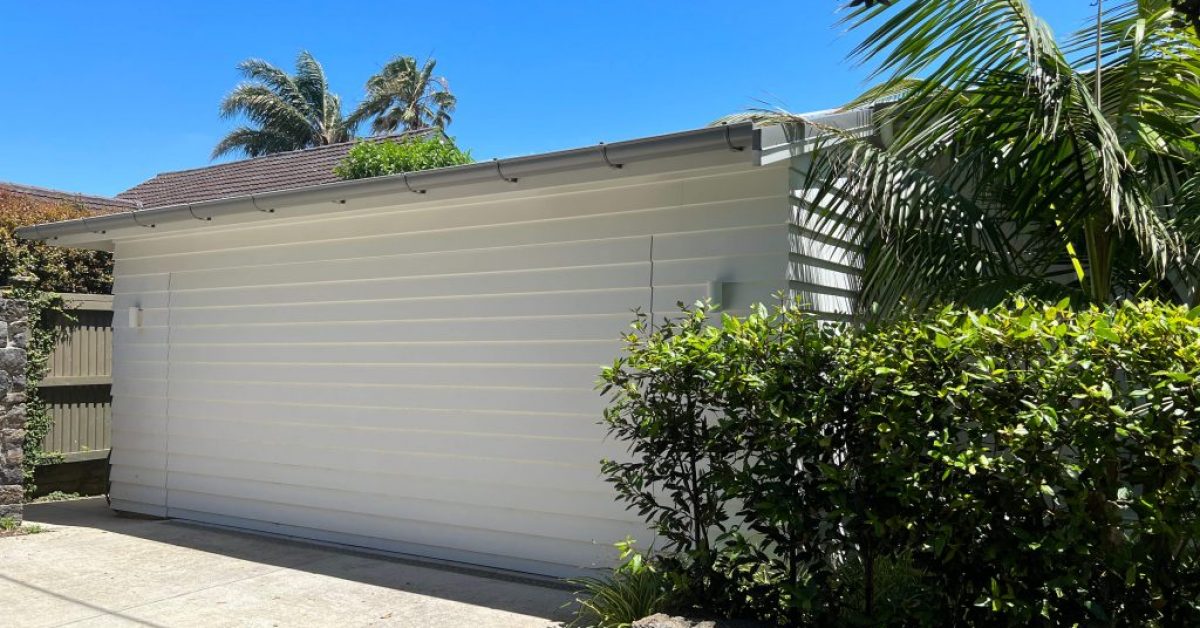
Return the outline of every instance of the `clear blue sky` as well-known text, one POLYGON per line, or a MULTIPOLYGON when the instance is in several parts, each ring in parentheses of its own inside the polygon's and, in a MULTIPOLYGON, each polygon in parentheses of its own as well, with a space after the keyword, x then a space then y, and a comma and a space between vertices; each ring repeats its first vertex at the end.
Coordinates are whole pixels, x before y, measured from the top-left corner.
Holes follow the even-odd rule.
MULTIPOLYGON (((360 98, 364 80, 393 55, 434 56, 460 102, 450 133, 478 159, 533 153, 698 127, 719 116, 765 103, 800 112, 838 106, 862 90, 865 73, 846 64, 843 57, 861 33, 845 34, 836 25, 838 0, 726 1, 630 1, 444 2, 305 1, 103 2, 66 0, 58 2, 9 2, 2 10, 0 120, 0 180, 99 194, 115 194, 159 172, 207 165, 211 148, 234 123, 217 117, 218 101, 239 80, 234 66, 245 57, 261 57, 288 68, 301 48, 309 50, 323 63, 333 88, 350 108, 360 98)), ((1060 35, 1075 30, 1093 10, 1088 0, 1033 0, 1060 35)))

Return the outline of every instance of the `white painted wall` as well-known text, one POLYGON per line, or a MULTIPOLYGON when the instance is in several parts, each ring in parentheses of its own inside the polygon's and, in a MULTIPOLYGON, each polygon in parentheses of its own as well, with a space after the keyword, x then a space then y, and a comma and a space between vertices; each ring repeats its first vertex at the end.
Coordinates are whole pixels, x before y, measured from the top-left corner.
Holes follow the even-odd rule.
POLYGON ((612 362, 635 307, 663 312, 710 294, 710 282, 720 282, 723 301, 731 311, 808 284, 809 257, 822 255, 820 248, 794 248, 803 233, 789 193, 794 165, 784 162, 762 168, 743 163, 458 199, 425 202, 318 217, 293 218, 121 240, 116 244, 116 312, 143 307, 142 327, 115 329, 112 498, 116 509, 198 520, 554 575, 611 562, 613 542, 629 534, 646 537, 635 515, 625 512, 598 474, 598 459, 622 455, 597 423, 605 402, 593 388, 601 365, 612 362))

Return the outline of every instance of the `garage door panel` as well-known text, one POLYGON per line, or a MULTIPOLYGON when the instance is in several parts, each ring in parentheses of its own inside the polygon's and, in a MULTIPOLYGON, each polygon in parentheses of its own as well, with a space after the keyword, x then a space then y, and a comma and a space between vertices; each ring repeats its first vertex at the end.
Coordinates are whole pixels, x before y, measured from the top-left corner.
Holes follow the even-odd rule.
POLYGON ((172 342, 180 344, 279 343, 319 343, 416 342, 436 340, 462 342, 495 342, 573 340, 614 340, 627 330, 633 315, 629 311, 617 314, 554 316, 473 318, 454 320, 422 320, 341 322, 333 325, 321 323, 301 323, 176 326, 172 334, 172 342))
POLYGON ((435 455, 566 464, 585 461, 596 463, 606 456, 618 457, 620 450, 595 439, 540 438, 486 434, 425 432, 390 429, 358 429, 351 425, 314 427, 217 420, 178 420, 173 416, 169 428, 172 448, 179 442, 199 438, 256 443, 264 449, 287 449, 293 445, 306 445, 324 448, 327 456, 343 456, 366 451, 435 455))
MULTIPOLYGON (((628 520, 628 513, 620 504, 608 498, 611 492, 605 483, 597 481, 593 490, 568 490, 544 487, 528 487, 514 493, 519 497, 511 498, 512 486, 492 481, 484 475, 469 480, 407 475, 386 468, 348 471, 323 465, 319 463, 284 465, 254 460, 241 460, 174 453, 171 459, 172 472, 229 479, 234 481, 249 480, 298 486, 311 486, 332 490, 344 490, 348 485, 366 494, 377 494, 393 498, 407 498, 465 504, 476 504, 496 508, 520 508, 535 512, 544 512, 587 518, 608 519, 621 522, 628 520)), ((163 475, 159 483, 166 481, 163 475)))
MULTIPOLYGON (((179 291, 214 289, 232 289, 256 286, 303 286, 313 282, 356 281, 422 276, 426 277, 487 271, 493 272, 551 269, 568 269, 583 266, 599 266, 646 261, 650 253, 650 236, 637 235, 619 238, 589 239, 511 246, 490 246, 472 250, 438 251, 415 253, 409 252, 376 257, 355 256, 347 258, 315 261, 309 260, 263 266, 255 265, 240 267, 234 273, 227 269, 179 271, 171 275, 169 288, 179 291)), ((168 290, 167 275, 161 273, 138 275, 119 274, 114 280, 114 295, 127 295, 168 290)))
MULTIPOLYGON (((220 246, 230 249, 272 245, 281 241, 299 242, 356 237, 365 234, 406 234, 464 229, 495 229, 515 225, 526 231, 538 230, 538 223, 586 219, 610 221, 614 211, 627 213, 700 208, 707 206, 737 206, 768 201, 783 203, 787 198, 774 192, 766 181, 777 177, 760 171, 666 183, 652 182, 626 187, 597 190, 580 190, 523 198, 462 199, 451 203, 435 202, 399 207, 389 211, 371 211, 339 216, 335 219, 317 217, 267 225, 250 225, 220 234, 220 246)), ((211 250, 215 245, 201 240, 168 236, 130 244, 128 254, 132 257, 157 256, 175 253, 211 250)))
POLYGON ((386 471, 413 477, 432 477, 452 480, 477 481, 482 478, 493 483, 516 487, 543 487, 570 490, 598 488, 604 485, 599 473, 599 465, 593 460, 579 460, 563 463, 507 459, 500 457, 472 457, 424 452, 406 452, 370 450, 358 452, 348 457, 344 451, 333 451, 326 447, 291 442, 285 447, 263 447, 261 443, 222 439, 194 437, 186 439, 173 439, 170 444, 171 453, 236 460, 259 460, 275 464, 297 466, 312 465, 349 471, 370 472, 386 471))
POLYGON ((596 365, 611 364, 623 343, 615 340, 582 341, 514 342, 509 341, 380 343, 298 343, 176 344, 171 347, 172 359, 176 361, 235 361, 264 362, 281 364, 306 363, 428 364, 433 363, 463 364, 500 363, 531 364, 573 364, 596 365))
POLYGON ((291 364, 286 373, 280 373, 268 364, 228 362, 174 364, 170 375, 175 379, 185 380, 251 382, 272 382, 286 377, 286 383, 328 385, 387 385, 402 382, 407 385, 424 386, 452 386, 475 387, 488 386, 523 387, 532 382, 547 388, 592 388, 600 376, 600 368, 589 365, 455 365, 436 364, 408 365, 386 364, 291 364))
MULTIPOLYGON (((596 439, 598 417, 584 414, 503 412, 494 410, 464 411, 440 409, 426 409, 359 407, 354 410, 354 426, 365 429, 386 428, 436 432, 511 435, 550 438, 573 438, 596 439)), ((306 427, 339 425, 338 406, 310 404, 256 403, 222 401, 214 399, 204 399, 176 405, 172 410, 172 419, 206 420, 216 417, 222 420, 286 425, 293 429, 302 429, 306 427)))
POLYGON ((239 306, 400 299, 470 295, 496 295, 577 290, 581 285, 593 289, 615 289, 646 284, 650 265, 647 251, 640 261, 623 264, 566 269, 541 269, 510 272, 496 272, 485 266, 471 272, 458 274, 326 282, 311 282, 301 285, 256 286, 240 288, 174 291, 171 300, 171 308, 239 306))
POLYGON ((397 385, 392 386, 289 384, 262 382, 230 382, 174 381, 170 385, 170 397, 174 400, 217 398, 226 400, 255 402, 314 403, 352 408, 356 406, 472 410, 492 410, 561 413, 567 412, 600 415, 604 404, 599 395, 591 388, 569 389, 525 387, 519 388, 448 386, 444 387, 397 385))
POLYGON ((172 308, 170 317, 171 325, 298 323, 305 322, 339 323, 349 321, 380 321, 391 320, 477 318, 482 315, 504 317, 525 316, 617 314, 628 312, 635 307, 648 308, 651 289, 643 288, 563 291, 512 295, 466 295, 450 297, 396 299, 375 301, 292 304, 284 307, 272 304, 232 307, 172 308))
POLYGON ((451 531, 468 549, 439 545, 427 534, 431 526, 414 523, 397 524, 381 518, 357 515, 338 516, 331 512, 197 494, 181 494, 179 502, 197 509, 175 505, 171 511, 173 516, 196 521, 419 556, 424 556, 470 564, 476 564, 557 577, 577 576, 589 569, 612 566, 613 562, 611 547, 582 542, 566 542, 464 529, 451 531), (547 558, 540 560, 529 557, 536 554, 547 558), (424 544, 412 541, 417 538, 425 540, 424 544), (228 514, 232 512, 243 513, 241 517, 228 514))
POLYGON ((627 531, 627 523, 623 521, 533 510, 526 508, 506 508, 486 505, 398 496, 364 491, 357 481, 336 489, 257 481, 253 479, 218 477, 172 471, 168 476, 168 491, 172 493, 172 505, 175 491, 222 495, 242 499, 300 506, 349 514, 356 514, 458 527, 480 527, 485 523, 487 530, 569 541, 579 540, 579 529, 592 530, 602 538, 621 538, 627 531))
POLYGON ((415 253, 474 250, 500 246, 523 246, 578 240, 583 236, 593 239, 607 239, 666 233, 744 228, 748 225, 776 225, 785 222, 788 207, 755 199, 743 201, 686 207, 676 207, 609 214, 603 216, 542 222, 534 225, 508 225, 416 233, 370 235, 341 239, 308 241, 240 249, 211 249, 219 241, 211 241, 205 252, 134 258, 125 258, 120 270, 126 274, 142 274, 292 263, 318 259, 327 260, 415 253))

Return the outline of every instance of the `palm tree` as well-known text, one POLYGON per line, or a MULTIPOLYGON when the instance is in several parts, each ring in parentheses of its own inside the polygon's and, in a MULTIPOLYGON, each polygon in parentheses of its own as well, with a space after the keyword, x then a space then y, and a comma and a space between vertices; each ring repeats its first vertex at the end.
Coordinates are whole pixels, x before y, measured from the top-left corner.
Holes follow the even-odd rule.
POLYGON ((350 123, 355 125, 372 117, 371 130, 377 134, 433 128, 444 130, 449 123, 456 104, 456 98, 449 90, 448 83, 444 77, 432 75, 437 61, 430 59, 419 67, 415 58, 402 56, 394 59, 368 80, 366 98, 350 116, 350 123))
POLYGON ((862 303, 881 315, 946 300, 986 306, 1015 293, 1098 302, 1136 295, 1195 301, 1200 299, 1200 163, 1195 126, 1200 117, 1200 39, 1181 22, 1171 0, 1128 0, 1102 13, 1097 27, 1083 30, 1061 46, 1024 0, 913 0, 853 9, 847 19, 852 29, 879 22, 853 54, 857 61, 876 64, 880 84, 851 105, 875 104, 878 138, 859 138, 828 128, 807 172, 812 211, 837 238, 860 241, 866 251, 862 303))
POLYGON ((353 140, 355 126, 343 117, 340 98, 330 91, 323 68, 309 52, 301 52, 297 58, 295 75, 291 75, 268 62, 258 59, 249 59, 240 63, 238 69, 246 80, 238 85, 221 103, 221 115, 227 119, 242 114, 254 125, 240 127, 230 132, 213 150, 212 159, 238 150, 251 157, 353 140))

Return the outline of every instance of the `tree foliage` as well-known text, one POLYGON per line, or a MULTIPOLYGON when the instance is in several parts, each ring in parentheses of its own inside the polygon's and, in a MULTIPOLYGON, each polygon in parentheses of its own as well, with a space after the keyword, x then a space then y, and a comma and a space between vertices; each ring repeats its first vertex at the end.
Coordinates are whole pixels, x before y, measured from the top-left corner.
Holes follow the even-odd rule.
POLYGON ((34 224, 80 218, 95 215, 92 210, 74 203, 42 200, 26 195, 0 190, 0 285, 13 285, 15 275, 33 275, 33 288, 43 291, 105 294, 111 292, 111 253, 49 246, 44 243, 17 239, 15 233, 17 228, 34 224))
POLYGON ((460 151, 452 139, 439 135, 424 137, 411 137, 398 141, 390 139, 379 141, 362 141, 356 144, 333 172, 342 179, 357 179, 438 168, 473 163, 469 151, 460 151))
POLYGON ((715 613, 749 616, 787 625, 1195 625, 1200 614, 1200 310, 1147 301, 1083 309, 1021 302, 986 310, 949 308, 837 334, 796 308, 760 309, 743 318, 724 316, 717 326, 703 307, 651 328, 639 320, 623 356, 602 375, 613 402, 605 418, 612 434, 629 447, 629 459, 603 464, 621 499, 646 519, 665 542, 664 570, 683 574, 673 600, 715 613))
POLYGON ((876 138, 864 138, 811 124, 824 134, 807 173, 812 206, 824 228, 851 242, 861 238, 866 252, 862 305, 883 316, 899 314, 899 306, 928 306, 949 300, 978 305, 994 304, 1014 293, 1100 302, 1137 295, 1187 302, 1200 300, 1200 174, 1194 123, 1200 116, 1200 41, 1168 0, 1136 0, 1112 4, 1096 29, 1087 27, 1061 45, 1025 1, 948 0, 943 2, 901 1, 857 6, 846 18, 851 30, 871 29, 852 55, 857 62, 871 66, 879 84, 850 106, 875 105, 876 138), (1103 65, 1098 86, 1095 71, 1097 43, 1103 65))
POLYGON ((110 293, 112 283, 112 259, 110 253, 50 246, 44 243, 17 239, 14 234, 17 228, 33 224, 81 218, 94 215, 94 211, 82 205, 63 201, 49 201, 22 194, 0 190, 0 284, 7 288, 5 296, 24 301, 29 305, 28 324, 25 330, 10 329, 9 333, 27 334, 26 354, 24 470, 26 494, 35 492, 34 471, 37 466, 58 461, 60 456, 42 449, 42 440, 52 427, 53 421, 48 405, 39 394, 38 385, 46 373, 48 360, 63 332, 60 323, 64 318, 70 321, 70 313, 63 310, 63 299, 55 293, 110 293))
POLYGON ((223 138, 212 151, 213 159, 236 151, 252 157, 348 141, 354 138, 354 124, 344 118, 340 98, 330 91, 323 67, 309 52, 301 52, 296 61, 295 74, 290 74, 262 59, 249 59, 240 63, 238 69, 245 79, 226 96, 221 105, 221 115, 226 118, 243 117, 251 124, 236 128, 223 138))
POLYGON ((350 116, 350 123, 354 125, 371 118, 371 128, 374 133, 379 134, 428 129, 444 130, 451 121, 451 116, 457 103, 456 97, 450 92, 447 80, 443 77, 434 75, 436 60, 428 59, 421 65, 412 57, 400 56, 387 63, 381 70, 366 82, 367 96, 350 116))

